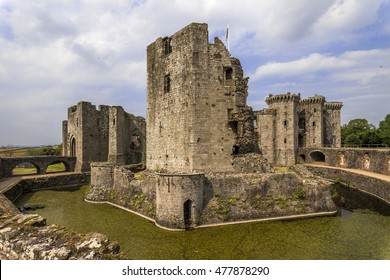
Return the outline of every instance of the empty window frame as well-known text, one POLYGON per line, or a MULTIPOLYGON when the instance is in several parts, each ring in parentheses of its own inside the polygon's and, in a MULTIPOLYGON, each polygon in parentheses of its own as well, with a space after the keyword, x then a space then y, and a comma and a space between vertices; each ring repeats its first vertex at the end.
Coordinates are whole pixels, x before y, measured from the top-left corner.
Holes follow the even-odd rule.
POLYGON ((171 86, 171 82, 170 75, 168 74, 164 76, 164 93, 166 93, 170 92, 171 86))

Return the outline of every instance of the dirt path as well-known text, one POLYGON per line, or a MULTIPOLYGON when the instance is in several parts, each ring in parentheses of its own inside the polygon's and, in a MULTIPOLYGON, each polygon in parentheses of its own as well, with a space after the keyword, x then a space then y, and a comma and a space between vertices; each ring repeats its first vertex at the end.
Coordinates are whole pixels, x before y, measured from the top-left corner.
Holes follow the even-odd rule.
POLYGON ((303 165, 312 166, 325 168, 341 170, 358 174, 366 176, 371 177, 389 182, 390 182, 390 176, 378 173, 371 172, 358 169, 354 169, 337 167, 328 166, 320 163, 319 164, 314 163, 310 164, 305 164, 303 165))

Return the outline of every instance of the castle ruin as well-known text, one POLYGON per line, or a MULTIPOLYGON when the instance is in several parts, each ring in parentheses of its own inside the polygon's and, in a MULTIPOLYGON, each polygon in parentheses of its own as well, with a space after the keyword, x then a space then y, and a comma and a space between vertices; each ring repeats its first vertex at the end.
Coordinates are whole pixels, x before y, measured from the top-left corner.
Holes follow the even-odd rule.
POLYGON ((112 106, 100 105, 98 109, 89 102, 80 102, 76 105, 68 108, 68 120, 63 122, 63 156, 76 156, 77 160, 76 164, 75 171, 82 172, 89 171, 91 162, 109 162, 116 165, 122 165, 143 162, 145 161, 145 121, 143 117, 137 117, 124 111, 122 107, 118 106, 112 106))
POLYGON ((77 156, 78 170, 87 170, 91 161, 91 190, 87 198, 96 201, 110 201, 154 219, 156 224, 166 228, 179 229, 206 224, 295 213, 329 212, 335 210, 325 183, 312 179, 305 179, 308 194, 314 207, 307 206, 309 202, 293 201, 293 193, 303 187, 303 179, 295 174, 275 174, 271 165, 293 166, 297 160, 297 150, 298 146, 321 147, 325 145, 340 146, 340 111, 342 104, 337 102, 326 102, 324 97, 319 95, 302 100, 299 94, 270 95, 266 100, 269 108, 255 112, 247 103, 249 77, 245 77, 239 60, 232 57, 222 42, 217 38, 210 44, 207 24, 192 23, 169 37, 159 38, 147 47, 147 96, 146 135, 143 119, 124 112, 121 107, 100 106, 98 111, 90 103, 82 102, 68 110, 68 122, 64 122, 64 153, 77 156), (291 204, 291 208, 269 207, 269 198, 284 195, 291 204), (133 163, 147 163, 141 180, 135 176, 133 163), (313 204, 321 200, 321 205, 313 204))

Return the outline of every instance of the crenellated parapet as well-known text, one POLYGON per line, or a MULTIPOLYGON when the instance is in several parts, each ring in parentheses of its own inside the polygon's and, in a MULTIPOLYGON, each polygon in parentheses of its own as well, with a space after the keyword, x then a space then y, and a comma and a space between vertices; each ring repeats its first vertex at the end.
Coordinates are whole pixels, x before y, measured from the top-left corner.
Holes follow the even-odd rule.
POLYGON ((270 94, 269 95, 265 100, 268 105, 269 105, 277 103, 294 102, 299 102, 300 100, 300 93, 296 94, 292 94, 289 92, 285 94, 274 95, 270 94))
POLYGON ((341 109, 343 105, 343 103, 341 102, 325 102, 324 104, 324 108, 327 110, 341 110, 341 109))
POLYGON ((263 110, 255 111, 254 110, 254 114, 257 115, 276 115, 276 110, 274 109, 261 109, 263 110))
POLYGON ((326 101, 324 96, 319 95, 315 95, 315 96, 310 97, 300 100, 300 103, 303 104, 324 104, 325 102, 326 101))

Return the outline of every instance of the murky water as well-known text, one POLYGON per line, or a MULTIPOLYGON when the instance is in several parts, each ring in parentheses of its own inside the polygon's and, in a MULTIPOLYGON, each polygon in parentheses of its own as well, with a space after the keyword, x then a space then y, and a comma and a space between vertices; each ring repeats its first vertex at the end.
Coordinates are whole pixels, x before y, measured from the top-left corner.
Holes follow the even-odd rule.
POLYGON ((117 240, 126 256, 131 259, 337 259, 390 259, 390 216, 384 216, 368 211, 360 210, 338 217, 328 217, 280 222, 263 222, 199 229, 182 232, 171 232, 156 227, 153 223, 133 214, 106 204, 92 204, 82 200, 88 187, 84 186, 73 191, 65 190, 48 190, 25 194, 16 202, 17 206, 37 204, 44 204, 45 208, 32 211, 47 218, 47 223, 55 223, 77 232, 87 233, 93 231, 105 234, 111 239, 117 240))

